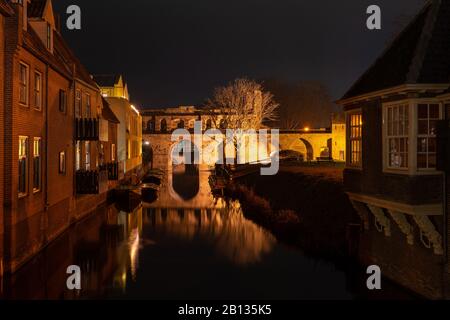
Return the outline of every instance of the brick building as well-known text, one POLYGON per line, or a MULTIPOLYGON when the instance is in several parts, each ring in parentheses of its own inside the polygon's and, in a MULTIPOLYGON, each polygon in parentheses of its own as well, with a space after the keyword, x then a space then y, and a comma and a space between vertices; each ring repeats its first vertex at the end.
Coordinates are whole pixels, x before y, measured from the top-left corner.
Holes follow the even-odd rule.
POLYGON ((448 116, 448 96, 444 95, 450 84, 450 0, 436 0, 428 2, 422 10, 388 48, 362 76, 339 102, 345 108, 347 123, 347 167, 344 174, 345 186, 350 198, 361 217, 364 227, 361 237, 360 257, 365 264, 379 264, 384 275, 429 298, 448 297, 448 270, 444 267, 448 262, 448 216, 444 207, 443 186, 443 173, 438 168, 439 161, 437 132, 440 121, 448 116))
MULTIPOLYGON (((1 83, 0 92, 0 155, 4 155, 4 130, 3 126, 4 122, 4 91, 6 88, 5 84, 4 69, 4 56, 5 34, 5 17, 10 17, 14 13, 12 8, 8 4, 5 0, 1 0, 0 3, 0 85, 1 83)), ((4 220, 3 207, 3 196, 1 196, 4 192, 4 162, 3 157, 0 156, 0 277, 3 272, 3 251, 4 225, 3 218, 4 220)))
POLYGON ((118 120, 112 115, 108 104, 103 100, 97 85, 63 39, 54 18, 51 0, 31 0, 0 2, 2 25, 0 37, 2 49, 0 75, 2 79, 0 119, 0 133, 4 142, 0 148, 0 163, 3 170, 1 176, 1 219, 4 226, 2 259, 5 270, 13 272, 50 241, 56 238, 72 223, 80 219, 105 201, 108 190, 116 185, 115 164, 118 120))

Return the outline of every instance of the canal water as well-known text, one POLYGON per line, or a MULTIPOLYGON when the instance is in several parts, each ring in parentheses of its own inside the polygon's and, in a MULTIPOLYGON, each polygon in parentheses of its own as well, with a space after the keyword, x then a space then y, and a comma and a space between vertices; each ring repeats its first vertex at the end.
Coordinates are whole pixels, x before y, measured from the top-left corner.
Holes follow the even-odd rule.
POLYGON ((213 197, 208 183, 209 171, 202 167, 195 175, 176 169, 166 174, 157 200, 152 203, 142 203, 128 213, 116 205, 104 206, 66 232, 15 274, 2 280, 0 296, 7 299, 261 299, 349 299, 362 298, 364 294, 356 293, 354 286, 355 281, 365 285, 365 280, 347 272, 342 271, 333 264, 315 260, 306 256, 298 249, 289 247, 279 242, 267 231, 245 218, 240 203, 213 197), (69 291, 66 285, 67 276, 66 271, 71 264, 81 267, 81 291, 69 291))

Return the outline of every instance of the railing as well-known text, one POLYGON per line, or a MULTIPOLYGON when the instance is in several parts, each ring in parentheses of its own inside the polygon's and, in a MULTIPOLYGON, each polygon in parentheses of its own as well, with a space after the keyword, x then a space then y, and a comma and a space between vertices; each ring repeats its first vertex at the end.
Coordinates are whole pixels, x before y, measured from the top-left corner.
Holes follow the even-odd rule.
POLYGON ((98 194, 99 192, 99 175, 98 171, 77 171, 76 174, 76 190, 77 194, 81 195, 94 194, 98 194))
POLYGON ((97 119, 82 118, 78 119, 75 119, 75 140, 80 141, 95 141, 99 140, 99 120, 97 119))
POLYGON ((108 180, 111 181, 115 181, 119 180, 119 163, 117 162, 114 162, 103 165, 101 165, 100 168, 101 171, 106 171, 108 174, 108 180))

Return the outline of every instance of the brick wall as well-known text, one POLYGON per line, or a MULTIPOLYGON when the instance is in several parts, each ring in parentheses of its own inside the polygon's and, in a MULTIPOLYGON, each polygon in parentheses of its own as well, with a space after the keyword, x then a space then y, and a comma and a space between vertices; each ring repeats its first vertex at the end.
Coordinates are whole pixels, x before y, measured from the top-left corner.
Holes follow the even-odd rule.
POLYGON ((3 93, 5 88, 4 75, 4 18, 0 13, 0 87, 0 150, 0 277, 2 272, 3 256, 3 238, 4 228, 3 223, 4 217, 3 206, 4 184, 3 161, 3 157, 4 153, 3 148, 4 143, 3 138, 3 125, 4 119, 3 115, 4 111, 4 97, 3 93))

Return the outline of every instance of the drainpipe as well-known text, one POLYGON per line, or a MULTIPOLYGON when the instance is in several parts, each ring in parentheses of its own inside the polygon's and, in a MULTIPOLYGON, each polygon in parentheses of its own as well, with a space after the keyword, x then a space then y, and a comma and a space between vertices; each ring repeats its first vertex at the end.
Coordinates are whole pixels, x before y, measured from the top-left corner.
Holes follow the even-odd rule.
POLYGON ((49 66, 50 65, 46 64, 46 76, 45 87, 46 85, 45 92, 46 96, 45 107, 45 121, 46 125, 45 126, 45 206, 44 235, 44 239, 45 243, 47 242, 48 216, 49 205, 48 188, 49 172, 48 174, 49 162, 48 152, 49 136, 49 123, 48 119, 49 97, 49 87, 48 83, 49 79, 48 72, 49 74, 49 66))

